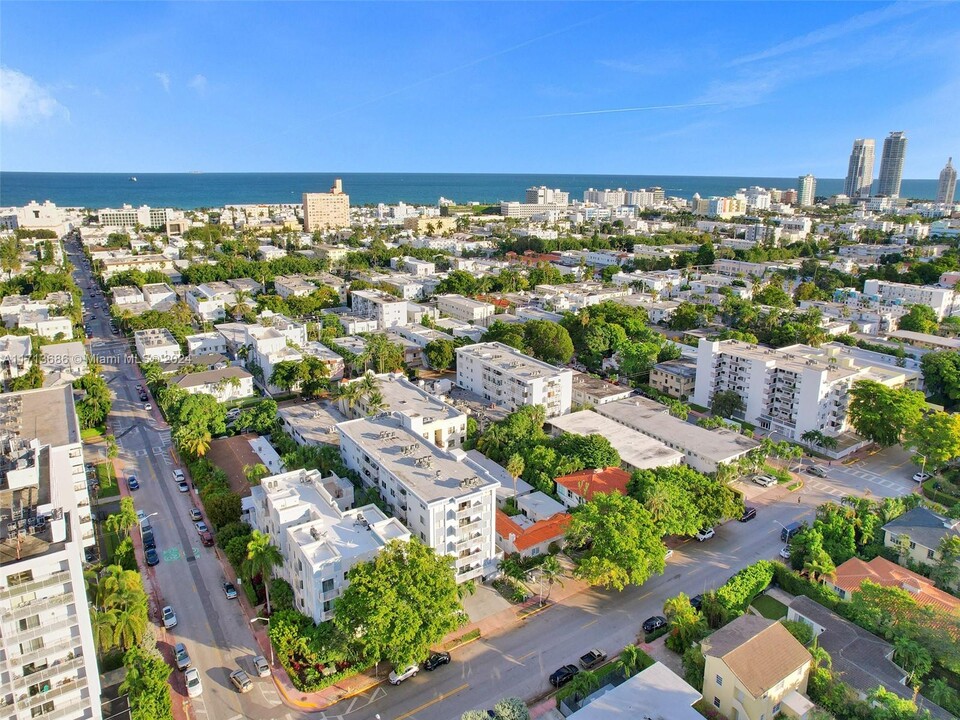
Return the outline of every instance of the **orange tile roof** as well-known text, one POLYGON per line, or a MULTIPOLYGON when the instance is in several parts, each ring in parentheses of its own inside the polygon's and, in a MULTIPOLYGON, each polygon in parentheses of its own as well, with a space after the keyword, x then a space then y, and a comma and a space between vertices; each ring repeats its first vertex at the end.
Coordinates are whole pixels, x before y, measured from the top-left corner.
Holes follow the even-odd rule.
POLYGON ((830 582, 834 585, 851 593, 860 589, 861 583, 867 580, 884 587, 894 587, 907 590, 919 605, 930 605, 949 612, 960 611, 960 599, 938 589, 929 580, 880 556, 866 563, 858 558, 851 558, 836 568, 836 575, 830 582))
POLYGON ((558 513, 547 519, 539 521, 526 528, 520 526, 501 510, 497 509, 496 514, 496 532, 498 536, 506 539, 513 535, 513 544, 519 552, 548 541, 552 541, 563 537, 571 519, 569 513, 558 513))
POLYGON ((587 469, 556 478, 556 482, 588 501, 597 493, 609 494, 615 492, 625 495, 627 494, 627 485, 631 477, 630 473, 618 467, 610 467, 603 469, 587 469))

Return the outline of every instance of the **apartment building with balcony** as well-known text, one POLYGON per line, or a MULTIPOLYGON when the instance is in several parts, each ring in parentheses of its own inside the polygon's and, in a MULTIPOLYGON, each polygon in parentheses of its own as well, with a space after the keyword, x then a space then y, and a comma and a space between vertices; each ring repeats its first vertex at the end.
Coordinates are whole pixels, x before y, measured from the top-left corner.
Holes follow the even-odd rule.
POLYGON ((457 385, 497 405, 505 405, 511 412, 525 405, 543 405, 548 418, 568 413, 571 407, 573 370, 561 368, 533 358, 513 348, 498 342, 488 342, 457 348, 457 385))
POLYGON ((134 331, 135 347, 139 356, 142 361, 170 362, 182 358, 182 352, 179 344, 170 331, 165 328, 153 328, 134 331))
POLYGON ((79 429, 70 386, 3 395, 0 399, 0 702, 0 717, 15 719, 83 720, 100 718, 100 684, 83 573, 84 548, 95 544, 79 429))
POLYGON ((798 440, 807 431, 815 430, 836 437, 851 429, 847 415, 850 388, 857 380, 874 380, 890 387, 899 387, 916 382, 916 370, 873 364, 854 353, 833 345, 823 348, 798 345, 775 349, 734 340, 716 341, 701 339, 698 347, 697 370, 693 400, 695 404, 709 407, 716 392, 733 391, 741 397, 745 409, 735 416, 768 431, 772 430, 791 440, 798 440))
POLYGON ((484 302, 455 294, 439 295, 436 299, 438 310, 445 315, 460 321, 475 324, 486 325, 489 319, 493 317, 496 308, 490 303, 484 302))
POLYGON ((245 500, 245 514, 251 526, 269 535, 285 557, 276 574, 292 585, 296 609, 319 623, 332 619, 335 601, 348 585, 348 574, 353 565, 373 559, 380 550, 392 540, 409 541, 410 533, 397 519, 389 517, 373 504, 352 508, 354 500, 352 484, 334 474, 324 479, 319 471, 301 469, 262 479, 259 485, 252 488, 249 500, 245 500))
POLYGON ((407 301, 398 298, 385 292, 376 290, 358 290, 351 293, 351 301, 354 314, 364 317, 376 319, 378 323, 378 330, 407 324, 407 301))
POLYGON ((496 493, 500 483, 458 449, 447 451, 426 442, 406 425, 404 416, 396 414, 354 420, 339 424, 341 455, 347 467, 359 473, 365 485, 376 488, 387 504, 388 511, 409 529, 411 533, 440 554, 454 557, 457 582, 486 578, 496 572, 498 560, 495 530, 496 493))
MULTIPOLYGON (((382 404, 377 407, 370 406, 370 395, 360 394, 352 403, 341 397, 337 402, 338 410, 351 419, 365 417, 381 412, 391 412, 403 417, 405 426, 424 440, 442 449, 459 448, 466 439, 466 414, 411 382, 401 373, 374 375, 382 404)), ((344 384, 364 383, 364 378, 357 378, 344 384)))
POLYGON ((960 313, 960 301, 952 288, 942 288, 934 286, 920 286, 874 279, 865 280, 862 296, 868 299, 885 305, 892 304, 907 306, 918 304, 931 307, 939 320, 941 321, 946 317, 960 313))

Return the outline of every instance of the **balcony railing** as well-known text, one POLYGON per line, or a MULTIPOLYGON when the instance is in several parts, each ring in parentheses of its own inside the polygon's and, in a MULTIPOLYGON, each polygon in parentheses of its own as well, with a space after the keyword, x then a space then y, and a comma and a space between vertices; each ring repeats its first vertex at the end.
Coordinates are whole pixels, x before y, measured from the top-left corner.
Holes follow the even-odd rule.
POLYGON ((88 683, 86 677, 73 677, 45 692, 40 692, 34 695, 23 698, 18 698, 16 705, 19 710, 25 710, 60 697, 76 693, 87 687, 88 683))
POLYGON ((75 648, 81 644, 81 639, 77 636, 70 636, 33 650, 29 650, 21 655, 17 655, 11 654, 10 660, 19 665, 26 665, 37 660, 47 658, 54 654, 70 648, 75 648))
POLYGON ((483 541, 483 534, 478 532, 464 537, 459 537, 457 540, 457 545, 460 546, 479 543, 483 541))
POLYGON ((17 632, 16 636, 16 640, 22 643, 43 636, 48 633, 52 633, 67 628, 79 625, 79 619, 75 614, 60 618, 54 622, 45 622, 36 627, 17 632))
POLYGON ((28 685, 34 685, 48 681, 56 677, 61 674, 72 671, 84 665, 86 658, 82 656, 69 659, 36 671, 36 672, 24 676, 23 681, 28 685))
POLYGON ((21 595, 40 590, 53 585, 67 583, 70 579, 70 572, 66 570, 54 573, 47 577, 32 581, 8 586, 4 588, 0 588, 0 599, 4 599, 21 595))
POLYGON ((62 593, 57 595, 26 602, 3 612, 3 621, 12 620, 16 620, 42 611, 50 608, 66 604, 71 601, 72 595, 68 593, 62 593))

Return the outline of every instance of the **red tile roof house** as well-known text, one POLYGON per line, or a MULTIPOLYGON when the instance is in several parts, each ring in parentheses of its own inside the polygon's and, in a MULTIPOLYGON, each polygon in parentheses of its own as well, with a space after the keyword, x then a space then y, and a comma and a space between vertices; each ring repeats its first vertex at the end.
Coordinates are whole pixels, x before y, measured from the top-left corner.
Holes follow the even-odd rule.
POLYGON ((609 494, 615 492, 627 496, 627 485, 631 477, 630 473, 618 467, 610 467, 603 469, 587 469, 556 478, 557 490, 560 501, 568 507, 575 507, 591 499, 597 493, 609 494))
POLYGON ((512 517, 497 509, 496 514, 496 527, 497 543, 505 554, 519 553, 523 557, 530 557, 546 554, 551 543, 562 543, 566 530, 570 523, 570 515, 566 513, 558 513, 547 519, 534 522, 522 515, 512 517))
POLYGON ((867 563, 857 558, 852 558, 837 567, 833 578, 823 578, 823 584, 835 592, 844 600, 850 600, 852 593, 858 590, 864 581, 869 581, 881 586, 898 588, 907 591, 919 605, 933 606, 938 609, 954 613, 960 611, 960 599, 936 588, 930 580, 879 556, 867 563))

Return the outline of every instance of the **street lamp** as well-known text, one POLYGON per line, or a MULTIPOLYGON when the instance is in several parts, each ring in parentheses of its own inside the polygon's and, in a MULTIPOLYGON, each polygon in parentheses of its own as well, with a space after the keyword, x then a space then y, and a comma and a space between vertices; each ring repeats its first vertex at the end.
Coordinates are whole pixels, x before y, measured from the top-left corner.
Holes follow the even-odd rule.
POLYGON ((270 663, 272 667, 275 663, 274 662, 274 653, 273 649, 272 642, 269 636, 269 618, 261 617, 255 617, 250 620, 251 625, 258 621, 262 621, 267 624, 268 628, 268 632, 267 639, 270 650, 270 663))

